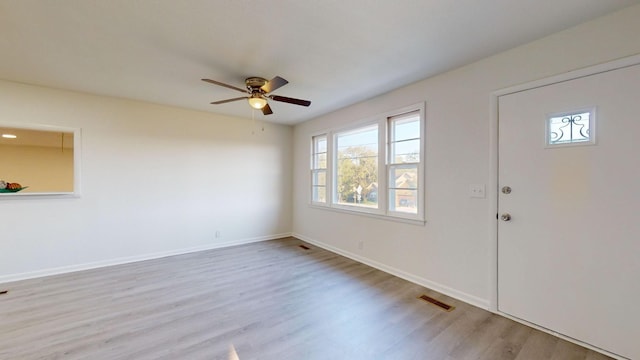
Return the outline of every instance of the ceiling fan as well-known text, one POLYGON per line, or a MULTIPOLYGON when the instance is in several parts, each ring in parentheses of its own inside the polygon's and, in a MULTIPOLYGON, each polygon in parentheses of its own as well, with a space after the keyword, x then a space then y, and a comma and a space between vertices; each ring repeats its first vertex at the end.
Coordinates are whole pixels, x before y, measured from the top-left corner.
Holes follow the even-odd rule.
POLYGON ((271 100, 309 107, 312 101, 298 99, 276 95, 270 95, 270 93, 287 84, 289 82, 283 78, 277 76, 268 81, 260 77, 250 77, 245 79, 246 90, 244 89, 209 79, 201 79, 202 81, 236 90, 247 94, 248 96, 233 98, 210 103, 216 105, 244 99, 247 99, 251 107, 258 110, 262 110, 264 115, 269 115, 273 113, 269 105, 267 100, 271 100))

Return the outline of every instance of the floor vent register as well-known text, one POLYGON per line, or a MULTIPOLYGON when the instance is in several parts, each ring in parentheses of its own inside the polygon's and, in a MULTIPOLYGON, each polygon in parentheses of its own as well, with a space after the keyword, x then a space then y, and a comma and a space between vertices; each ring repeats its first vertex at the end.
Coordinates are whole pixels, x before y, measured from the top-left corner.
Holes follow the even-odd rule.
POLYGON ((455 307, 442 302, 431 297, 426 295, 422 295, 417 298, 432 304, 439 307, 444 310, 448 312, 450 312, 455 309, 455 307))

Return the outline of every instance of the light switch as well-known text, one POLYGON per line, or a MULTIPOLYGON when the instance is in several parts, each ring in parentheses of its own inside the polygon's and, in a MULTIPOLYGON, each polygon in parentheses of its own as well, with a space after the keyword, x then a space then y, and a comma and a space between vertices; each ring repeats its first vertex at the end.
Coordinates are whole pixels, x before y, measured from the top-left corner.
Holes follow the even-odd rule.
POLYGON ((485 198, 485 185, 483 184, 471 184, 469 188, 469 196, 472 198, 485 198))

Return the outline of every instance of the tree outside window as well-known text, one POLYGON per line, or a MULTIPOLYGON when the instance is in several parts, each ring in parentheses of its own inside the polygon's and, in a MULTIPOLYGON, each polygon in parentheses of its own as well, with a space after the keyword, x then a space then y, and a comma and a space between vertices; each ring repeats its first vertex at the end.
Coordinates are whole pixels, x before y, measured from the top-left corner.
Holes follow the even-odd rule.
POLYGON ((378 208, 378 202, 377 192, 378 172, 378 124, 346 132, 339 133, 335 136, 337 153, 335 190, 336 194, 335 202, 342 204, 378 208))

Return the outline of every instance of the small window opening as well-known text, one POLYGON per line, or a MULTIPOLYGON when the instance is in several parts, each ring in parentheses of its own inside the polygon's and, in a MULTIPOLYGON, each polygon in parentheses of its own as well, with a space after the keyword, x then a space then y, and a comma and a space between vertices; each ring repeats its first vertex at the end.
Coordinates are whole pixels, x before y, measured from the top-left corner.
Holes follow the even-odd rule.
POLYGON ((553 115, 548 117, 546 129, 547 145, 551 146, 558 145, 594 143, 593 124, 593 120, 594 116, 592 111, 582 111, 580 112, 567 113, 559 115, 553 115))

